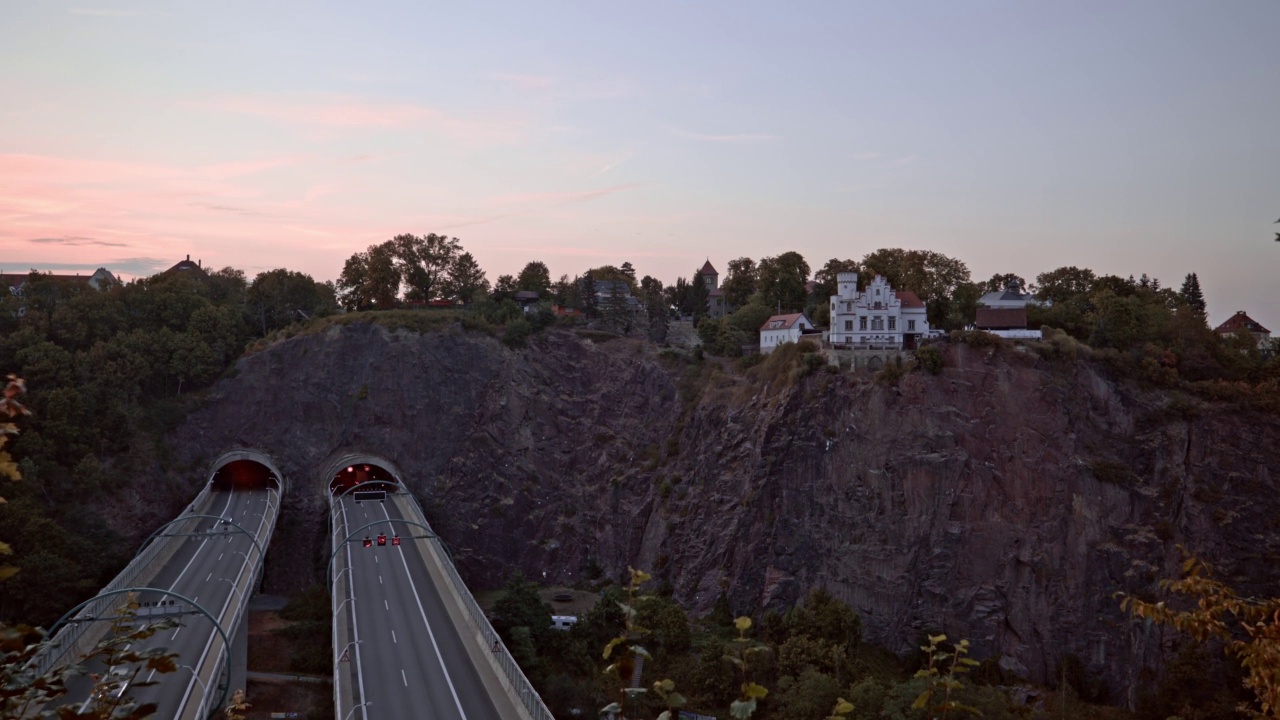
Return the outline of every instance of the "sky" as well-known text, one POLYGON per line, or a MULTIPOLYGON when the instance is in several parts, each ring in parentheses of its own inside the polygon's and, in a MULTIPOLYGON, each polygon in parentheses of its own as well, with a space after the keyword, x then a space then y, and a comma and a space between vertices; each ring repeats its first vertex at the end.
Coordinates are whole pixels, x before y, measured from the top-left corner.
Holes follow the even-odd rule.
POLYGON ((1027 277, 1068 264, 1121 275, 1149 274, 1172 286, 1196 271, 1216 324, 1238 309, 1280 332, 1280 243, 1273 240, 1280 214, 1280 2, 1265 0, 1113 2, 578 2, 197 2, 0 0, 0 271, 79 272, 104 266, 126 277, 150 274, 190 255, 208 267, 235 266, 251 276, 280 266, 335 280, 348 256, 400 233, 456 235, 493 280, 540 259, 558 276, 625 261, 669 284, 710 261, 723 272, 728 260, 800 251, 812 268, 889 246, 933 250, 964 260, 976 281, 1007 271, 1027 277))

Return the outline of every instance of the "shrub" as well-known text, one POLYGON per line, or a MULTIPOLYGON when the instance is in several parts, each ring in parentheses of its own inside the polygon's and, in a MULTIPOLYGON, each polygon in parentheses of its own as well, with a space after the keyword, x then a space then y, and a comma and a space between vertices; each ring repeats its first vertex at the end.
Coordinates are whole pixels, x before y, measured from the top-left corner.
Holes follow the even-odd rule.
POLYGON ((943 367, 943 358, 942 354, 938 348, 931 346, 925 346, 916 350, 916 357, 920 367, 932 375, 938 375, 941 371, 943 367))
POLYGON ((532 326, 523 318, 519 318, 512 322, 508 323, 502 337, 502 342, 510 347, 522 347, 526 345, 527 339, 533 330, 532 326))
POLYGON ((1002 347, 1004 343, 1002 338, 994 334, 980 330, 967 330, 963 331, 953 331, 950 337, 953 342, 959 342, 977 348, 983 348, 988 347, 997 348, 1002 347))

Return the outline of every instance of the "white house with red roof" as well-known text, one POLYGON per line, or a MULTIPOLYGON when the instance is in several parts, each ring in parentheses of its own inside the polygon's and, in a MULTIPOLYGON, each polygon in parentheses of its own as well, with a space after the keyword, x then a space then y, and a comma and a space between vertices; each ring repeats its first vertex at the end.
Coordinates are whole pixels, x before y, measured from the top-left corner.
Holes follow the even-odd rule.
POLYGON ((893 289, 883 276, 876 275, 862 292, 857 291, 857 272, 843 272, 837 274, 838 294, 830 296, 830 329, 827 340, 834 346, 856 349, 913 349, 919 337, 929 334, 929 329, 925 305, 914 292, 893 289))
POLYGON ((1248 316, 1244 310, 1237 312, 1216 328, 1215 332, 1221 336, 1229 336, 1241 331, 1248 331, 1257 342, 1257 347, 1261 350, 1271 350, 1271 334, 1269 330, 1248 316))
POLYGON ((795 313, 771 316, 760 328, 760 353, 768 353, 785 342, 798 342, 806 332, 813 333, 817 332, 813 323, 802 313, 795 313))

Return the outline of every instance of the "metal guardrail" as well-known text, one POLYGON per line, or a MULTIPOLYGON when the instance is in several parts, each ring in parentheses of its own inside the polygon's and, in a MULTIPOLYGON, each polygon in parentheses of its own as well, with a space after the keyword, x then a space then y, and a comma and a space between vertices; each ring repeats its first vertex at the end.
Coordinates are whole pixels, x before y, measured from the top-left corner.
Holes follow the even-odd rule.
MULTIPOLYGON (((122 595, 104 596, 87 605, 64 625, 37 655, 29 662, 37 674, 42 676, 60 665, 77 660, 97 644, 97 636, 104 632, 89 633, 98 624, 91 622, 78 622, 80 618, 102 617, 124 604, 128 599, 122 595)), ((155 574, 177 550, 177 543, 153 541, 140 551, 130 562, 99 594, 106 593, 129 587, 134 587, 147 584, 146 580, 155 574)), ((209 496, 210 488, 207 483, 204 488, 188 505, 179 516, 193 514, 195 509, 203 506, 209 496)), ((192 530, 185 523, 180 529, 184 532, 192 530)))
MULTIPOLYGON (((482 609, 459 575, 451 555, 437 534, 432 530, 432 537, 426 540, 437 545, 439 559, 453 588, 461 599, 474 626, 484 640, 486 647, 494 650, 495 659, 514 689, 520 701, 534 720, 554 720, 553 716, 516 662, 487 618, 482 609)), ((418 500, 410 493, 405 493, 416 510, 419 520, 429 528, 429 524, 418 500)))

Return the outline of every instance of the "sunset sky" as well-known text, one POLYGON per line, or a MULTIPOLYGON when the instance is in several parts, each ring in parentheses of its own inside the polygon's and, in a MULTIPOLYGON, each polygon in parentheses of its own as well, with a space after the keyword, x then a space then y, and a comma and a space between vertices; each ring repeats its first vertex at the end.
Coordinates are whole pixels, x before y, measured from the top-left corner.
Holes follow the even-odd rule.
POLYGON ((1124 275, 1148 273, 1171 285, 1197 271, 1215 324, 1239 308, 1280 333, 1280 244, 1273 240, 1280 214, 1280 2, 1269 0, 1114 2, 646 2, 640 3, 176 2, 0 0, 0 270, 75 272, 104 266, 126 276, 152 273, 186 256, 255 273, 282 266, 333 280, 350 254, 402 232, 457 235, 493 279, 538 258, 557 276, 623 260, 669 284, 709 259, 722 270, 730 258, 800 251, 815 270, 831 257, 856 258, 882 246, 931 249, 965 260, 977 281, 1001 271, 1032 277, 1064 264, 1124 275))

